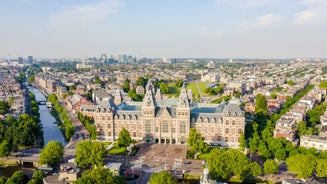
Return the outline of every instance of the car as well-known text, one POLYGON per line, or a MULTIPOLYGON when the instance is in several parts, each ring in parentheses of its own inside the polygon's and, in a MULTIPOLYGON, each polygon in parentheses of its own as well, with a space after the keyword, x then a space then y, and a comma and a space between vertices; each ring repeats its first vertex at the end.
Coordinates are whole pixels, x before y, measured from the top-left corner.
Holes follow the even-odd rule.
POLYGON ((184 162, 184 165, 188 165, 192 163, 189 161, 188 162, 184 162))

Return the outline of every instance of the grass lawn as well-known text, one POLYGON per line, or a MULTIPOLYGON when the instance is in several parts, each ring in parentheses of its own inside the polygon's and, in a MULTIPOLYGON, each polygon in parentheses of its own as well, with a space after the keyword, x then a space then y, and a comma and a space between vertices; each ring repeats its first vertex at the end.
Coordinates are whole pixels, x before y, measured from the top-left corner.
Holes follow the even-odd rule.
MULTIPOLYGON (((197 82, 191 82, 193 83, 188 83, 186 87, 186 90, 191 89, 192 91, 192 95, 196 97, 198 97, 199 94, 198 89, 196 83, 197 82)), ((209 95, 205 93, 205 89, 207 88, 207 83, 205 82, 198 82, 199 87, 202 95, 205 96, 209 96, 209 95)))
POLYGON ((114 154, 125 155, 128 153, 125 147, 119 147, 115 146, 107 152, 110 154, 114 154))
POLYGON ((124 155, 128 154, 128 152, 126 148, 124 147, 120 147, 118 146, 118 142, 115 142, 114 146, 108 151, 108 154, 111 154, 124 155))

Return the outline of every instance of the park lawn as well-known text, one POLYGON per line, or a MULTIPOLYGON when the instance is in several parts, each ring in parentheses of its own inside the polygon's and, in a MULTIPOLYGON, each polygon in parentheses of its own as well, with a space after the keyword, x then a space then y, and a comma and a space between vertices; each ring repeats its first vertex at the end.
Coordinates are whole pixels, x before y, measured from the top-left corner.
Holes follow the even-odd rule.
POLYGON ((117 147, 115 146, 107 152, 110 154, 125 155, 128 153, 125 147, 117 147))
MULTIPOLYGON (((192 93, 193 96, 198 97, 199 95, 198 89, 196 85, 196 82, 190 82, 192 83, 188 83, 186 87, 186 91, 187 90, 191 89, 192 93)), ((205 89, 207 88, 207 83, 205 82, 198 82, 199 87, 202 95, 205 96, 209 96, 209 95, 205 93, 205 89)))

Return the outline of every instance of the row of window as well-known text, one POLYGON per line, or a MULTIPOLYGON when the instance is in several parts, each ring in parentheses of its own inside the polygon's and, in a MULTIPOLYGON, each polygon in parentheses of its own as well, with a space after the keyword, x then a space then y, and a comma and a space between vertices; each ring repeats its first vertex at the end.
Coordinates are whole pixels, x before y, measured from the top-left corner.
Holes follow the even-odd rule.
MULTIPOLYGON (((169 131, 169 125, 168 121, 163 121, 161 125, 161 132, 166 133, 170 132, 169 131)), ((179 127, 180 133, 186 133, 186 124, 185 122, 181 122, 179 127)), ((147 132, 151 132, 151 123, 150 121, 146 121, 144 127, 145 125, 144 130, 147 132)), ((172 127, 171 130, 171 132, 176 132, 176 131, 175 127, 172 127)), ((156 127, 155 130, 157 132, 159 132, 159 127, 156 127)))
MULTIPOLYGON (((220 127, 196 127, 197 130, 204 133, 222 133, 222 130, 224 130, 220 127)), ((225 133, 233 133, 231 134, 236 133, 241 133, 242 131, 242 129, 238 128, 240 129, 234 128, 225 128, 224 134, 225 133)))
MULTIPOLYGON (((203 118, 201 117, 198 122, 203 123, 223 123, 223 122, 222 118, 217 119, 215 118, 203 118)), ((224 123, 227 125, 243 125, 244 123, 244 121, 239 121, 233 120, 229 121, 231 120, 226 120, 224 123)), ((195 123, 196 122, 195 118, 192 118, 191 123, 195 123)))
POLYGON ((187 112, 178 112, 177 115, 180 116, 188 116, 190 114, 187 112))
MULTIPOLYGON (((206 135, 204 136, 205 140, 212 141, 217 141, 234 142, 239 142, 239 137, 235 136, 230 136, 226 137, 215 135, 209 136, 211 135, 206 135)), ((98 137, 99 136, 112 136, 112 132, 110 131, 106 132, 101 129, 97 132, 98 137)), ((142 137, 142 133, 140 132, 132 132, 131 135, 133 137, 142 137)), ((117 130, 116 132, 115 130, 115 135, 119 135, 119 130, 117 130)))

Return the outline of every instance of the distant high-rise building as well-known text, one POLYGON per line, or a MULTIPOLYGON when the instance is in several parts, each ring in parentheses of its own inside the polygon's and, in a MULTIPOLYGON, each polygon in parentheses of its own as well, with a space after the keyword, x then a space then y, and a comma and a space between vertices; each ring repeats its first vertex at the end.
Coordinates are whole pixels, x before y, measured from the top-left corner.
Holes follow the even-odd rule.
POLYGON ((28 56, 28 63, 32 64, 34 60, 33 61, 33 56, 28 56))
POLYGON ((18 63, 22 64, 24 61, 23 57, 18 57, 18 63))
POLYGON ((106 63, 107 61, 107 55, 105 54, 101 54, 100 61, 101 62, 102 62, 106 63))

